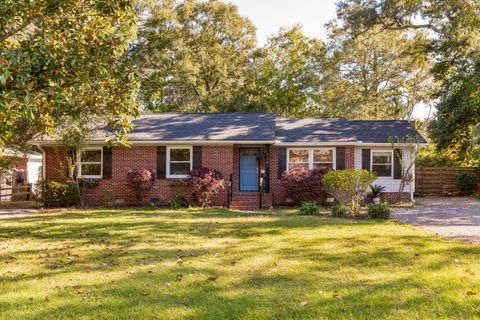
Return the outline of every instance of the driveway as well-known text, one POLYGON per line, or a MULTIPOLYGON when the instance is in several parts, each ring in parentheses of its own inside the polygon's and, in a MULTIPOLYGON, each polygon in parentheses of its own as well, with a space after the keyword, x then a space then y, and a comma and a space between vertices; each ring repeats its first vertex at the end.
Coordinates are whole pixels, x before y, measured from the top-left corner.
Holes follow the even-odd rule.
POLYGON ((4 204, 0 205, 0 220, 5 219, 11 219, 16 218, 23 217, 30 214, 34 214, 39 213, 37 209, 33 208, 33 203, 28 201, 22 202, 16 202, 4 204))
POLYGON ((424 198, 417 198, 417 205, 413 208, 400 208, 394 209, 393 213, 394 217, 401 221, 420 227, 444 237, 456 239, 470 243, 480 244, 480 200, 471 198, 448 197, 438 198, 440 197, 433 198, 428 197, 424 198))

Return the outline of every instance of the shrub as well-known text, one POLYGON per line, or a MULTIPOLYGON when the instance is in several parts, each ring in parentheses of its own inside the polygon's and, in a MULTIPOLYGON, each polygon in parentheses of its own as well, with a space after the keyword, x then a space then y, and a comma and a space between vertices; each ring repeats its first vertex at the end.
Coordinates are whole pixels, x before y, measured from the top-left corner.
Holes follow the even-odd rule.
POLYGON ((114 206, 115 198, 115 193, 113 190, 107 189, 103 189, 102 192, 101 202, 103 207, 108 208, 110 208, 114 206))
POLYGON ((373 198, 376 198, 381 196, 385 190, 386 188, 384 186, 378 185, 371 185, 370 187, 373 198))
POLYGON ((128 186, 132 189, 135 195, 136 199, 137 205, 141 204, 145 193, 150 190, 153 186, 155 181, 155 176, 153 172, 149 170, 145 169, 130 169, 127 174, 127 182, 128 186))
POLYGON ((319 215, 320 213, 320 206, 315 202, 303 202, 300 208, 300 214, 303 215, 319 215))
POLYGON ((211 202, 213 196, 217 194, 225 188, 225 184, 222 173, 216 169, 212 169, 204 167, 202 168, 190 171, 189 176, 187 183, 188 187, 192 190, 193 198, 195 202, 203 207, 207 207, 211 202))
POLYGON ((385 220, 390 218, 390 215, 391 211, 389 206, 385 203, 380 203, 382 204, 373 204, 369 205, 368 210, 368 217, 371 219, 385 220))
POLYGON ((334 217, 341 218, 346 218, 347 216, 347 210, 344 206, 340 205, 335 205, 331 207, 332 214, 334 217))
POLYGON ((478 182, 478 178, 476 174, 468 172, 460 172, 455 174, 455 178, 456 186, 462 191, 471 191, 473 192, 476 187, 478 182))
POLYGON ((291 199, 297 204, 305 202, 318 202, 323 200, 324 194, 322 190, 322 178, 325 171, 324 169, 314 169, 308 170, 302 167, 299 167, 286 172, 282 175, 281 182, 286 192, 286 196, 291 199))
POLYGON ((169 207, 172 209, 188 208, 189 207, 189 203, 188 201, 182 193, 178 192, 170 199, 169 203, 169 207))
POLYGON ((48 208, 57 207, 66 207, 73 206, 79 204, 80 200, 78 192, 76 188, 73 184, 51 180, 40 180, 37 185, 39 189, 40 198, 44 206, 48 208))
POLYGON ((376 179, 376 175, 374 173, 364 170, 346 169, 348 170, 330 171, 324 175, 323 180, 326 192, 331 195, 352 214, 358 214, 360 210, 361 194, 365 193, 372 182, 376 179))

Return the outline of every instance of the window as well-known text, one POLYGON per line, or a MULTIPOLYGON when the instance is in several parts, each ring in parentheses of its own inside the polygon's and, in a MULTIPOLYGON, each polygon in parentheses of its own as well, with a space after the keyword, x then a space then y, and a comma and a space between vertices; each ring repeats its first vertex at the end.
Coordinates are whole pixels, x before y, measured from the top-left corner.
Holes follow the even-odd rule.
POLYGON ((372 152, 372 159, 371 163, 372 163, 371 171, 376 172, 377 176, 380 177, 391 177, 392 175, 393 152, 389 151, 384 151, 386 152, 372 152))
POLYGON ((86 149, 81 152, 78 171, 78 176, 84 178, 102 178, 102 168, 103 158, 102 149, 86 149))
POLYGON ((192 170, 192 147, 167 147, 167 177, 172 178, 186 178, 190 170, 192 170))
POLYGON ((289 155, 288 164, 288 168, 289 170, 301 167, 303 167, 308 170, 309 168, 309 150, 307 149, 290 149, 288 155, 289 155))
POLYGON ((324 169, 328 170, 332 170, 334 169, 333 164, 334 158, 334 154, 333 149, 314 149, 313 152, 313 167, 316 168, 324 169))
POLYGON ((334 148, 293 148, 288 150, 288 157, 287 161, 288 165, 288 170, 295 169, 293 168, 303 167, 308 170, 308 169, 319 168, 329 170, 335 169, 334 162, 334 148))

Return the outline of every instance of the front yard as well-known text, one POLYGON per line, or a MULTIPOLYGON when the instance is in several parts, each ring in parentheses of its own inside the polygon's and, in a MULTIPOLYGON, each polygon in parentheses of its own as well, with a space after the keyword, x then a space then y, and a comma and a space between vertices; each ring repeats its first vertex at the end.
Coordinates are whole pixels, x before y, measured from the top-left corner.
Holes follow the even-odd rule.
POLYGON ((260 215, 232 212, 220 209, 171 211, 126 209, 128 210, 60 211, 0 221, 0 319, 299 319, 459 319, 474 318, 480 316, 480 247, 443 239, 412 227, 394 222, 359 221, 298 216, 288 212, 273 212, 260 215))

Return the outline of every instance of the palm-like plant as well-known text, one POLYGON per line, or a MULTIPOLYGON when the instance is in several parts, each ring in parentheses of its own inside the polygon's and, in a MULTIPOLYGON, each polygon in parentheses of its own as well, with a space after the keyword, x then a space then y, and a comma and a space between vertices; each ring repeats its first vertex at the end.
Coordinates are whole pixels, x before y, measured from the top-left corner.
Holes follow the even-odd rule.
POLYGON ((376 198, 380 197, 383 192, 385 191, 385 187, 380 185, 371 185, 370 188, 371 188, 371 192, 374 198, 376 198))

